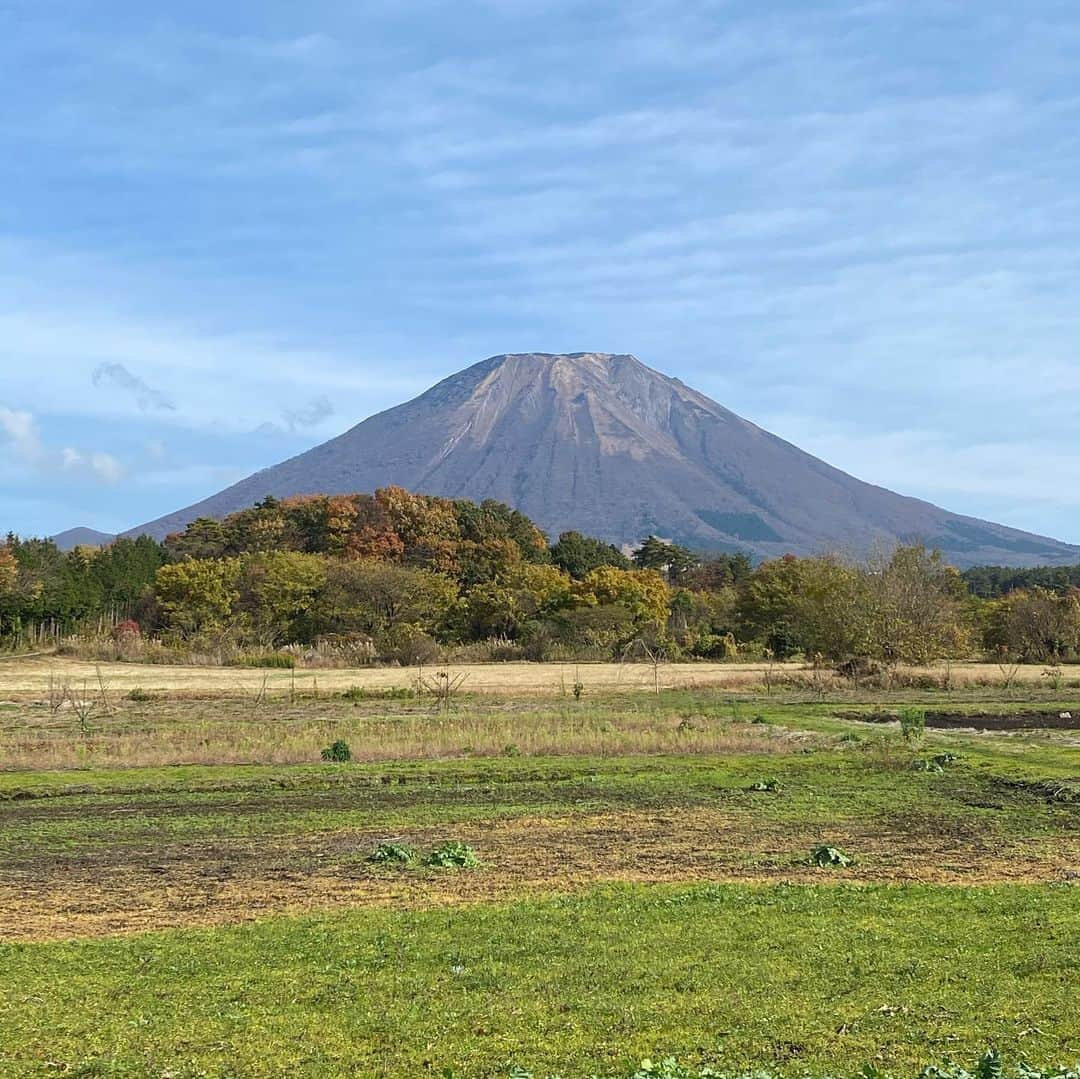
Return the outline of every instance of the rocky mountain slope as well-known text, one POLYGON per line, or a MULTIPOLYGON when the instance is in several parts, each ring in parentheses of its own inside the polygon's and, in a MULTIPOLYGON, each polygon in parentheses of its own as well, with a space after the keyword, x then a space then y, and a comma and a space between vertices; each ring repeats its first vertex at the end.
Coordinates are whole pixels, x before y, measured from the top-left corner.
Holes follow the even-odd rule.
POLYGON ((367 491, 391 484, 434 495, 503 501, 527 514, 554 536, 571 527, 618 543, 634 543, 652 533, 699 548, 747 550, 760 557, 838 550, 856 554, 880 545, 919 540, 940 548, 955 565, 994 563, 1020 565, 1080 562, 1080 547, 968 517, 857 480, 763 430, 680 382, 650 369, 631 355, 581 354, 517 354, 492 357, 446 379, 411 401, 373 416, 325 444, 250 477, 204 501, 131 531, 162 537, 200 516, 220 517, 270 496, 367 491))

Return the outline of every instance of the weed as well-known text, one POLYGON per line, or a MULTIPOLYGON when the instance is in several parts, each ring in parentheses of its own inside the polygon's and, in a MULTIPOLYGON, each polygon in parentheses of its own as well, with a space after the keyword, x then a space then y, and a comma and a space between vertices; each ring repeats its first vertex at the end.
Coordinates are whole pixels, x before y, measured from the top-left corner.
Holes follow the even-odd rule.
POLYGON ((480 862, 473 848, 461 842, 454 841, 445 843, 433 851, 425 861, 428 866, 440 868, 474 868, 479 866, 480 862))
POLYGON ((414 864, 417 859, 417 852, 410 846, 396 842, 380 842, 374 849, 368 859, 372 863, 388 865, 402 865, 406 866, 414 864))
POLYGON ((341 763, 351 761, 352 754, 349 746, 344 740, 338 739, 329 746, 324 748, 321 752, 321 758, 325 761, 341 763))
POLYGON ((852 858, 840 849, 836 847, 827 845, 820 845, 811 852, 810 863, 822 868, 842 868, 852 865, 852 858))
POLYGON ((148 703, 157 699, 156 695, 139 687, 135 687, 126 694, 125 699, 134 703, 148 703))
POLYGON ((779 788, 778 780, 774 777, 768 777, 757 781, 752 784, 749 789, 755 792, 776 792, 779 788))

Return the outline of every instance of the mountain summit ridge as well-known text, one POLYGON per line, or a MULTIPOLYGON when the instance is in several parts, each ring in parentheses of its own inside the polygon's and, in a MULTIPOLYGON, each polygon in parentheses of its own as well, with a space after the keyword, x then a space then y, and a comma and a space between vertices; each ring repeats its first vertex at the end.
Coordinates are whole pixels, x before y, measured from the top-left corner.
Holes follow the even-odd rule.
POLYGON ((917 540, 938 548, 955 564, 995 563, 1021 565, 1080 562, 1080 547, 948 511, 858 480, 755 425, 677 379, 655 371, 630 354, 532 352, 494 355, 438 382, 416 398, 372 416, 332 440, 254 475, 199 503, 128 532, 162 537, 200 516, 222 517, 270 496, 351 493, 395 485, 426 494, 505 502, 525 513, 552 535, 572 528, 618 543, 636 543, 652 532, 699 548, 747 550, 760 557, 839 550, 862 554, 876 546, 917 540))

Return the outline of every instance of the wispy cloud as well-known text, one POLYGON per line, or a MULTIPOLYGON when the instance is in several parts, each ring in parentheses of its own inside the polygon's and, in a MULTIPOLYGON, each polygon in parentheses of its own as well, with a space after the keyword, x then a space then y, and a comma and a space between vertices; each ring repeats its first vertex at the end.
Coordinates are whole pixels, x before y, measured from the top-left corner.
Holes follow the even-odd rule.
POLYGON ((128 392, 134 397, 141 411, 153 410, 175 411, 175 406, 166 395, 147 384, 143 379, 132 374, 122 363, 103 363, 94 370, 91 381, 95 387, 114 387, 128 392))
POLYGON ((297 431, 306 430, 317 426, 334 414, 334 408, 329 398, 325 396, 315 397, 305 405, 297 408, 285 410, 283 414, 286 423, 290 431, 297 431))

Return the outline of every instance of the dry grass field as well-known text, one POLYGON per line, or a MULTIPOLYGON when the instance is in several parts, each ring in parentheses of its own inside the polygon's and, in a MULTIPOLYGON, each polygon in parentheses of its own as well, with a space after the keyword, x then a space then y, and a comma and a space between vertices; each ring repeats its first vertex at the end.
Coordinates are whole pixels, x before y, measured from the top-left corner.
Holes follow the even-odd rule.
MULTIPOLYGON (((769 684, 828 690, 849 684, 831 671, 814 671, 802 664, 728 663, 695 662, 674 664, 618 663, 552 664, 517 662, 426 667, 376 667, 299 670, 102 663, 93 663, 46 655, 0 658, 0 699, 26 699, 47 695, 51 683, 95 688, 103 678, 109 689, 123 695, 135 689, 178 696, 250 696, 264 691, 276 697, 292 693, 339 692, 352 687, 375 689, 408 688, 443 671, 462 682, 462 692, 510 695, 568 695, 577 681, 588 694, 600 691, 710 688, 743 691, 768 688, 769 684)), ((966 663, 928 668, 899 667, 894 673, 898 684, 915 682, 945 688, 1027 686, 1047 683, 1047 669, 1041 665, 1000 666, 993 664, 966 663)), ((1080 687, 1080 669, 1063 671, 1066 684, 1080 687)))

